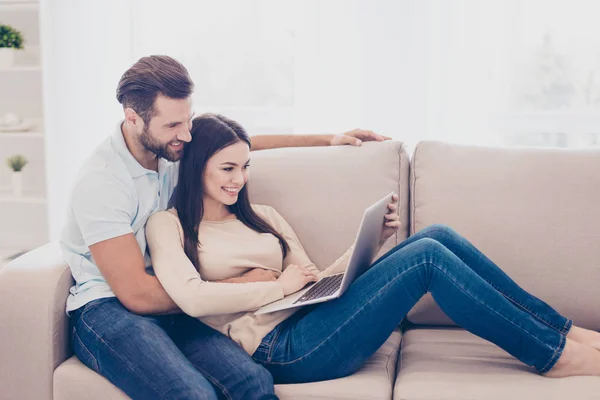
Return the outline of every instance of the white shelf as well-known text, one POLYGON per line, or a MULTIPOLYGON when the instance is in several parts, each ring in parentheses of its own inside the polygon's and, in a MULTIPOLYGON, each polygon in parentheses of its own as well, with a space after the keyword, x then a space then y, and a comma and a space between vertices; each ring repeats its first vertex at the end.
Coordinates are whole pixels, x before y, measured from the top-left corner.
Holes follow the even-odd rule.
POLYGON ((44 134, 42 132, 36 131, 34 132, 0 132, 0 139, 3 138, 8 138, 15 139, 13 138, 34 139, 40 139, 44 138, 44 134))
POLYGON ((43 129, 43 120, 39 119, 29 118, 25 118, 24 120, 31 128, 30 130, 24 131, 23 130, 11 131, 10 130, 6 131, 0 130, 0 139, 5 138, 12 138, 10 139, 19 138, 27 139, 38 138, 44 138, 43 129))
POLYGON ((11 138, 36 139, 40 139, 44 138, 44 134, 41 132, 36 132, 38 131, 34 132, 0 132, 0 139, 5 138, 11 138))
POLYGON ((41 72, 41 67, 39 66, 21 66, 17 65, 9 68, 0 68, 0 72, 41 72))
POLYGON ((0 0, 0 10, 5 11, 39 11, 39 2, 35 1, 11 0, 0 0))
POLYGON ((20 197, 15 196, 6 194, 0 194, 0 204, 14 203, 21 204, 46 204, 46 198, 42 196, 38 196, 28 195, 20 197))

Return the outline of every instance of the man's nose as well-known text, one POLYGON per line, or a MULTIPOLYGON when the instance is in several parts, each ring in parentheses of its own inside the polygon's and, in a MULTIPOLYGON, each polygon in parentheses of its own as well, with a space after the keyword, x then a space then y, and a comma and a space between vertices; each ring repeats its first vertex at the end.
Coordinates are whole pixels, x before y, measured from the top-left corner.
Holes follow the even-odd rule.
POLYGON ((179 132, 177 136, 177 140, 185 142, 190 142, 192 139, 191 133, 187 127, 183 127, 181 131, 182 132, 179 132))

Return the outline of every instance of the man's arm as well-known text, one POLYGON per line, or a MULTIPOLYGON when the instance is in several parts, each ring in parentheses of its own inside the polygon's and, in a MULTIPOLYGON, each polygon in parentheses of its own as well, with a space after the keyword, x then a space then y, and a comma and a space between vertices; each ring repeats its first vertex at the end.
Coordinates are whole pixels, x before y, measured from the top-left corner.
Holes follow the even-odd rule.
POLYGON ((351 131, 340 134, 301 135, 262 135, 252 136, 252 150, 260 150, 287 147, 307 147, 320 146, 349 145, 360 146, 363 141, 379 141, 390 140, 390 137, 380 135, 368 130, 355 129, 351 131))
POLYGON ((129 310, 138 314, 161 314, 174 312, 179 310, 177 306, 171 299, 159 282, 157 278, 146 273, 144 259, 134 235, 130 233, 94 244, 89 247, 98 268, 121 303, 129 310))
POLYGON ((89 248, 95 264, 116 296, 126 308, 135 313, 148 314, 171 312, 177 309, 156 278, 146 273, 143 254, 132 230, 131 222, 137 207, 135 197, 132 193, 135 189, 129 186, 117 176, 103 171, 94 171, 83 177, 74 186, 72 198, 72 211, 83 239, 89 248))
POLYGON ((251 137, 252 146, 252 150, 259 150, 289 147, 302 147, 325 146, 329 146, 332 135, 259 135, 251 137))

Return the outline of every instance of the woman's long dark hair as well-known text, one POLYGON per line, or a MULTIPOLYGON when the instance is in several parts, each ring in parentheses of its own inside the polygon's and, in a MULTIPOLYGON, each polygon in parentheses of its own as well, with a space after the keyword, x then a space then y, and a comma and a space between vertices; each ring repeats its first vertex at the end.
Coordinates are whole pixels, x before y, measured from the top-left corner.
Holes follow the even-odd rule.
MULTIPOLYGON (((192 141, 185 145, 184 153, 180 162, 178 184, 175 205, 184 233, 184 251, 199 272, 200 266, 198 252, 200 244, 198 236, 198 231, 204 212, 203 202, 204 194, 203 178, 207 162, 214 154, 226 147, 241 141, 251 146, 250 138, 240 124, 221 115, 215 114, 204 114, 193 119, 191 131, 192 141)), ((290 249, 285 239, 266 222, 253 211, 249 200, 247 182, 239 193, 237 203, 227 207, 239 220, 251 229, 260 233, 270 233, 279 239, 284 259, 290 249)))

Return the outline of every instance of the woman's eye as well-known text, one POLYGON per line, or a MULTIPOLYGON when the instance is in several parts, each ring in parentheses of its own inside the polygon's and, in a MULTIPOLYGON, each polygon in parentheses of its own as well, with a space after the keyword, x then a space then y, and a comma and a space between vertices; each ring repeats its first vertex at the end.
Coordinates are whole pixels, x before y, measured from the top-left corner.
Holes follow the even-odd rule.
POLYGON ((232 167, 228 167, 223 169, 225 171, 232 171, 233 168, 232 167))
POLYGON ((246 165, 242 168, 247 169, 251 166, 250 165, 246 165))

